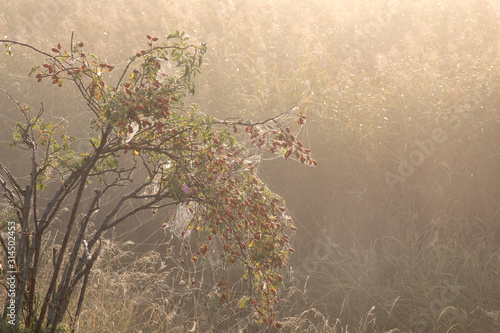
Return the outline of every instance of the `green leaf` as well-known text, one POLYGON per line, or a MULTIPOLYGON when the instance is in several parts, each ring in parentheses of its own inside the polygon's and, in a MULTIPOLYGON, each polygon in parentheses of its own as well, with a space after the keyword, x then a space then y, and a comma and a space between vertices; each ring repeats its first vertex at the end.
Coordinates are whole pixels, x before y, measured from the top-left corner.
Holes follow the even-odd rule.
POLYGON ((5 45, 4 43, 5 50, 6 48, 5 52, 7 55, 12 56, 11 45, 11 44, 6 43, 5 45))
POLYGON ((28 75, 29 77, 33 75, 36 71, 36 70, 40 68, 40 66, 33 66, 31 69, 29 74, 28 75))
POLYGON ((247 297, 242 298, 239 302, 238 305, 238 307, 239 309, 246 308, 248 304, 249 300, 247 297))

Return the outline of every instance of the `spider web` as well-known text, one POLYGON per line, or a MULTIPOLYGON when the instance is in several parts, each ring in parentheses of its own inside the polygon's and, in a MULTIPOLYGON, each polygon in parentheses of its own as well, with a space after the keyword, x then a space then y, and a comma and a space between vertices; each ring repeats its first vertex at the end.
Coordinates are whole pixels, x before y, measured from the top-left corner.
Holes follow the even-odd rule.
MULTIPOLYGON (((167 224, 166 228, 170 230, 178 239, 182 240, 187 239, 190 235, 192 230, 189 226, 189 223, 197 213, 199 207, 196 202, 192 202, 188 205, 182 203, 177 206, 172 220, 167 224)), ((246 131, 240 131, 237 133, 232 133, 236 140, 236 144, 246 149, 245 155, 234 159, 233 163, 241 164, 244 170, 248 166, 252 165, 256 167, 262 160, 271 160, 282 156, 269 154, 269 157, 264 157, 264 150, 252 144, 252 140, 246 131)), ((268 124, 264 124, 254 125, 259 132, 269 132, 271 127, 279 122, 279 126, 283 127, 297 127, 297 115, 301 111, 296 107, 282 114, 268 124)), ((227 122, 236 119, 226 119, 227 122)), ((301 128, 297 129, 299 133, 301 128)), ((241 171, 235 171, 236 174, 241 171)))
MULTIPOLYGON (((234 161, 237 162, 242 162, 245 164, 250 164, 257 166, 262 161, 272 160, 283 157, 282 155, 278 154, 265 153, 264 150, 253 144, 252 143, 252 139, 250 135, 244 131, 238 131, 238 133, 231 133, 235 138, 238 145, 245 148, 246 150, 245 154, 240 161, 234 161)), ((254 128, 258 130, 259 133, 270 132, 272 128, 276 129, 278 127, 284 128, 288 127, 296 131, 297 138, 303 126, 297 127, 298 116, 301 111, 297 106, 283 113, 273 120, 263 124, 254 125, 254 128)), ((238 118, 229 118, 224 121, 236 121, 241 120, 238 118)), ((290 156, 289 159, 297 159, 293 156, 290 156)))
POLYGON ((180 240, 188 238, 191 233, 192 229, 189 227, 189 223, 195 215, 199 205, 195 202, 193 202, 188 205, 184 203, 178 204, 176 209, 175 214, 171 222, 167 224, 166 228, 170 230, 180 240), (192 213, 190 210, 191 207, 192 213))

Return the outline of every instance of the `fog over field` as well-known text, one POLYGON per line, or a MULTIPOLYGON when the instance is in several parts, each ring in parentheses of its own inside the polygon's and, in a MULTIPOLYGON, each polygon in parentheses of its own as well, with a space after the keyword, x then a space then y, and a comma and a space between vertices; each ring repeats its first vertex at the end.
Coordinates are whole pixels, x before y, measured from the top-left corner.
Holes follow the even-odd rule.
MULTIPOLYGON (((188 43, 205 50, 199 73, 193 80, 195 93, 184 96, 184 108, 197 103, 200 114, 234 122, 240 117, 256 123, 289 112, 300 116, 279 118, 297 136, 282 140, 303 150, 279 146, 277 156, 268 151, 253 155, 259 181, 271 204, 274 193, 282 197, 295 232, 290 232, 290 267, 283 270, 277 293, 276 315, 271 324, 242 301, 250 292, 242 264, 223 268, 224 246, 219 231, 199 262, 192 259, 199 245, 195 226, 185 229, 195 214, 191 208, 168 207, 153 214, 143 210, 103 233, 100 255, 92 268, 81 309, 77 311, 79 291, 73 294, 57 331, 100 332, 459 332, 500 332, 500 1, 315 0, 172 0, 136 1, 0 0, 0 39, 19 42, 54 56, 83 42, 80 51, 102 63, 100 77, 113 87, 134 79, 129 60, 154 41, 168 42, 171 34, 184 32, 188 43), (228 280, 227 290, 216 283, 228 280)), ((28 185, 32 168, 30 150, 10 147, 17 124, 25 119, 15 100, 39 110, 43 104, 45 120, 63 124, 76 141, 70 144, 76 155, 92 153, 92 114, 82 92, 66 78, 60 88, 47 77, 37 82, 37 74, 49 58, 27 47, 3 43, 0 58, 0 151, 0 178, 9 183, 8 169, 24 189, 28 185)), ((42 240, 35 313, 40 311, 75 199, 74 191, 42 240)), ((97 211, 89 215, 89 230, 96 230, 119 200, 135 185, 154 174, 140 160, 140 150, 131 149, 120 161, 139 161, 126 186, 116 188, 101 199, 97 211)), ((19 221, 8 201, 8 192, 3 185, 0 218, 2 238, 8 237, 9 221, 19 221)), ((8 305, 8 247, 2 243, 0 262, 2 266, 0 300, 8 305)), ((53 173, 37 203, 40 212, 63 181, 53 173)), ((243 146, 258 150, 249 129, 227 129, 243 146)), ((160 63, 166 77, 183 77, 184 67, 176 68, 173 57, 160 63)), ((80 204, 88 210, 99 185, 89 183, 80 204)), ((153 118, 140 118, 123 140, 127 142, 153 118)), ((179 194, 193 195, 193 183, 179 183, 179 194)), ((18 332, 32 331, 22 317, 18 332)), ((79 225, 85 220, 83 211, 75 218, 79 225)), ((24 234, 16 224, 17 240, 24 234)), ((10 325, 5 321, 0 330, 7 331, 10 325)), ((70 239, 77 238, 77 231, 70 232, 70 239)))

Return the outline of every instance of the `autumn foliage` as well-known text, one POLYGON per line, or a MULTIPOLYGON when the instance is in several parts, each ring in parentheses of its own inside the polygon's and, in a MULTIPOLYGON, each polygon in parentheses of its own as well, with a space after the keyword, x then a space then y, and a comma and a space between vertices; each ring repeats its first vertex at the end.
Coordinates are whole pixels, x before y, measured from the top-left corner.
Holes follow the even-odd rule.
MULTIPOLYGON (((298 108, 256 123, 246 119, 219 120, 203 113, 197 105, 185 106, 183 102, 186 95, 195 93, 194 78, 199 73, 206 45, 192 45, 183 33, 176 32, 163 43, 157 37, 147 36, 145 49, 137 51, 122 67, 110 64, 87 51, 82 42, 72 42, 67 52, 59 43, 47 53, 18 42, 3 40, 9 51, 18 46, 28 47, 46 56, 45 63, 31 70, 37 81, 42 83, 47 81, 64 89, 67 82, 76 85, 92 115, 90 148, 86 151, 75 151, 71 144, 75 139, 67 135, 61 124, 47 123, 41 118, 43 110, 33 117, 30 108, 19 106, 26 119, 26 124, 19 124, 13 145, 34 151, 32 180, 27 191, 14 191, 3 181, 2 186, 19 217, 18 228, 31 235, 25 242, 26 246, 17 259, 23 271, 36 271, 42 235, 65 200, 73 200, 69 194, 76 193, 77 200, 85 191, 94 190, 94 202, 86 212, 75 201, 59 254, 55 261, 53 275, 40 310, 32 311, 36 276, 23 275, 19 282, 18 310, 27 312, 25 324, 40 329, 45 319, 54 328, 63 318, 68 299, 78 281, 86 281, 94 261, 99 254, 100 240, 104 232, 141 211, 160 215, 164 208, 184 205, 192 215, 188 228, 195 233, 197 249, 190 259, 194 263, 202 259, 216 238, 221 247, 221 255, 227 268, 239 262, 250 291, 240 302, 241 307, 251 305, 261 318, 261 322, 278 326, 275 307, 279 299, 279 289, 283 284, 282 269, 287 267, 290 254, 294 251, 289 244, 291 235, 296 229, 286 211, 284 200, 261 181, 256 172, 257 165, 256 156, 271 154, 297 160, 306 165, 317 166, 309 150, 296 138, 307 117, 298 108), (109 208, 95 229, 88 228, 87 223, 104 194, 124 185, 132 189, 109 208), (45 185, 55 181, 60 186, 42 215, 29 214, 30 204, 45 189, 45 185), (140 166, 147 171, 147 177, 131 185, 133 172, 140 166), (295 126, 288 127, 282 120, 291 115, 296 117, 295 126), (70 236, 73 228, 79 229, 72 247, 70 236), (84 213, 83 223, 75 224, 77 213, 84 213), (244 143, 237 140, 236 135, 244 135, 244 143), (125 206, 124 202, 134 202, 134 206, 125 206), (70 260, 62 255, 70 252, 70 260)), ((226 281, 221 279, 218 284, 221 303, 230 297, 226 281)), ((82 287, 79 294, 82 301, 86 289, 82 287)), ((11 180, 15 188, 22 186, 11 180)), ((76 315, 77 319, 81 306, 81 300, 76 315)), ((11 174, 3 167, 4 174, 11 174)))

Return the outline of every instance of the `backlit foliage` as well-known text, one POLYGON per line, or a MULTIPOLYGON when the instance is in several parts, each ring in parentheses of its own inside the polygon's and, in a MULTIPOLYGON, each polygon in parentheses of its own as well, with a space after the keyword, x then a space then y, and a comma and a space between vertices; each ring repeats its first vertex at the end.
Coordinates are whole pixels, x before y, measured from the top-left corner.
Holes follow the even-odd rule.
MULTIPOLYGON (((187 94, 195 94, 194 78, 199 72, 206 46, 191 45, 184 33, 178 32, 168 36, 166 43, 161 43, 157 37, 147 36, 145 48, 135 53, 120 70, 87 51, 82 42, 72 43, 68 52, 59 43, 48 52, 36 51, 46 56, 45 63, 31 70, 36 80, 63 87, 69 82, 76 85, 92 113, 90 149, 84 152, 75 152, 71 145, 75 139, 66 135, 63 124, 45 123, 41 117, 43 109, 34 117, 19 105, 26 118, 26 124, 18 124, 14 145, 34 151, 33 172, 37 179, 35 188, 30 189, 35 196, 53 179, 61 184, 61 191, 76 191, 77 187, 95 182, 96 202, 109 189, 132 182, 131 173, 141 164, 148 176, 128 194, 122 197, 97 229, 90 234, 86 252, 79 254, 89 269, 99 250, 90 257, 103 232, 141 211, 148 210, 154 215, 164 207, 184 204, 192 215, 188 228, 196 232, 197 252, 190 258, 193 263, 203 259, 214 239, 218 238, 226 268, 241 262, 250 293, 239 302, 241 307, 250 304, 261 317, 261 323, 280 325, 275 318, 279 292, 283 279, 281 271, 288 266, 288 259, 293 250, 289 243, 291 235, 296 229, 286 212, 284 200, 259 179, 253 157, 268 154, 280 155, 285 159, 293 158, 306 165, 317 166, 309 151, 297 138, 297 134, 307 118, 297 107, 286 113, 256 122, 243 119, 218 120, 201 112, 197 105, 184 106, 183 101, 187 94), (132 210, 121 212, 123 202, 131 200, 139 202, 132 210), (282 120, 291 115, 296 117, 293 128, 286 126, 282 120), (243 133, 248 142, 247 147, 236 140, 235 133, 243 133)), ((78 281, 79 268, 75 269, 72 283, 56 281, 62 257, 55 268, 54 277, 38 320, 42 321, 48 306, 50 325, 56 325, 62 318, 61 307, 53 308, 48 302, 67 304, 65 298, 72 293, 68 286, 78 281), (52 294, 57 283, 59 292, 52 294)), ((51 219, 39 220, 35 216, 19 222, 20 227, 41 235, 51 219)), ((20 193, 9 192, 10 203, 19 211, 26 209, 29 198, 20 193), (15 206, 16 200, 21 200, 25 205, 15 206)), ((230 298, 226 282, 221 279, 218 284, 221 303, 230 298)), ((13 41, 3 40, 9 53, 18 46, 33 47, 13 41)), ((80 240, 75 241, 75 257, 86 230, 82 228, 80 240)), ((69 263, 64 274, 71 274, 75 268, 69 263)), ((58 209, 49 206, 46 211, 50 215, 58 209)), ((26 263, 30 266, 32 253, 28 251, 26 263)), ((83 220, 88 220, 94 206, 83 220)))

